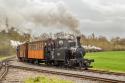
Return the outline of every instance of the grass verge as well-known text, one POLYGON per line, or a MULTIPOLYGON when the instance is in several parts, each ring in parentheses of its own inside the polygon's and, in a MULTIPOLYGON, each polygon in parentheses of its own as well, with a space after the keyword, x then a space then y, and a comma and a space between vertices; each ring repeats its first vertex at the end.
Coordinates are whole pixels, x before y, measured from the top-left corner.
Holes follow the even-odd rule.
POLYGON ((95 59, 94 60, 95 62, 91 65, 93 65, 93 69, 97 69, 109 71, 121 72, 125 72, 125 51, 112 51, 108 52, 99 52, 91 53, 87 53, 85 58, 95 59))
POLYGON ((39 77, 31 78, 26 79, 24 83, 74 83, 72 81, 64 80, 60 79, 56 77, 51 77, 41 76, 37 76, 39 77))
POLYGON ((15 55, 7 56, 0 55, 0 61, 4 60, 5 59, 13 57, 15 55))

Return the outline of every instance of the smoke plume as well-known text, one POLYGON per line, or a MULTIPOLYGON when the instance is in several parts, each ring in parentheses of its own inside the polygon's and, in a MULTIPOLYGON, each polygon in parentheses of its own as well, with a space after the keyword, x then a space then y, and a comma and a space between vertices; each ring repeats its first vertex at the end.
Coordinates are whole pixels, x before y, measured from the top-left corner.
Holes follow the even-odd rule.
POLYGON ((50 27, 55 27, 59 29, 62 28, 67 28, 73 31, 74 32, 79 32, 78 28, 79 26, 79 22, 77 18, 73 15, 71 11, 70 12, 64 3, 59 1, 60 2, 53 3, 55 2, 44 2, 41 0, 26 0, 18 1, 20 0, 15 0, 11 2, 12 1, 7 0, 8 2, 1 0, 5 3, 4 4, 2 7, 7 11, 4 13, 8 13, 6 15, 10 20, 11 21, 10 25, 16 25, 17 27, 21 26, 23 30, 24 29, 28 26, 29 28, 29 24, 31 24, 30 27, 31 28, 35 30, 36 26, 43 27, 41 28, 50 27), (16 1, 16 3, 13 2, 16 1), (7 4, 10 3, 12 4, 7 4), (26 4, 23 4, 24 3, 26 4), (12 8, 14 9, 11 9, 12 8))

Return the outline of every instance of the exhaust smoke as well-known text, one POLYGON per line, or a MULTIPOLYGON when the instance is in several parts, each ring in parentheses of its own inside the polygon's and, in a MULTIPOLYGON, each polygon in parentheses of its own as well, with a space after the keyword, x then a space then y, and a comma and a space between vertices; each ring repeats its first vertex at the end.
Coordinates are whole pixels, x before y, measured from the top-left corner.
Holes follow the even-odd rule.
POLYGON ((51 26, 59 29, 63 28, 67 28, 76 33, 77 33, 81 32, 78 30, 79 26, 79 22, 77 18, 73 15, 71 11, 69 11, 65 4, 61 1, 55 3, 53 2, 44 2, 41 0, 20 0, 22 1, 16 0, 12 1, 6 0, 7 1, 2 0, 4 3, 2 7, 3 8, 7 11, 3 13, 8 13, 6 14, 9 19, 10 22, 8 23, 14 26, 15 25, 18 29, 18 27, 22 30, 24 31, 25 28, 25 30, 30 29, 34 30, 39 26, 41 28, 51 27, 51 26), (32 27, 31 25, 29 29, 29 24, 33 25, 32 27), (7 3, 11 3, 10 5, 7 3), (12 19, 12 24, 11 22, 12 19), (16 5, 15 3, 16 1, 16 5), (12 10, 11 8, 12 6, 12 10))

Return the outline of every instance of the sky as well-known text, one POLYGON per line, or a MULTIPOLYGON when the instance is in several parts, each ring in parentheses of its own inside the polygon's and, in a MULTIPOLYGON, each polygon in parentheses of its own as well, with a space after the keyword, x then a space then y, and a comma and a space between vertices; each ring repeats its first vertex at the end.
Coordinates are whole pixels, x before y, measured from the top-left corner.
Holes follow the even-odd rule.
POLYGON ((0 23, 2 27, 0 27, 1 28, 5 27, 4 26, 3 23, 5 18, 8 17, 10 22, 8 23, 11 25, 18 26, 19 28, 20 29, 24 31, 27 29, 27 30, 31 29, 30 31, 34 34, 36 34, 46 32, 52 32, 65 31, 69 31, 72 29, 66 27, 76 27, 72 30, 80 30, 80 32, 86 35, 91 35, 89 34, 94 33, 97 35, 103 35, 109 38, 116 37, 114 36, 119 36, 125 38, 125 0, 0 0, 0 23), (49 15, 50 17, 46 19, 46 18, 43 17, 48 17, 49 15), (47 25, 48 26, 43 26, 43 25, 47 25), (39 28, 34 28, 37 27, 39 28), (51 16, 52 14, 52 18, 51 16), (57 19, 57 23, 56 21, 57 19), (39 20, 39 24, 38 22, 39 20), (55 27, 56 25, 56 29, 55 27))

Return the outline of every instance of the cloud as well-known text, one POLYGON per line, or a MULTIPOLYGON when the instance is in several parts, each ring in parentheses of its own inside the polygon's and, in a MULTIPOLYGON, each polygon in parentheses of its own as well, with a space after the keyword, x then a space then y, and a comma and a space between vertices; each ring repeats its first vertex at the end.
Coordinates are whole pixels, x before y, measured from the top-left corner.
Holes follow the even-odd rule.
POLYGON ((81 23, 80 23, 82 28, 80 29, 86 33, 96 32, 94 33, 96 33, 105 35, 109 37, 118 36, 125 37, 125 27, 124 29, 125 25, 125 1, 123 0, 109 0, 111 1, 107 0, 82 0, 82 3, 86 6, 84 6, 87 10, 88 15, 86 14, 83 15, 85 16, 81 19, 81 23), (85 31, 86 29, 86 32, 85 31))
POLYGON ((111 1, 107 0, 92 0, 94 1, 88 0, 82 0, 83 2, 84 3, 88 5, 92 8, 103 13, 108 12, 108 14, 111 13, 116 13, 117 11, 122 12, 125 8, 125 3, 124 5, 125 1, 121 0, 109 0, 111 1))

